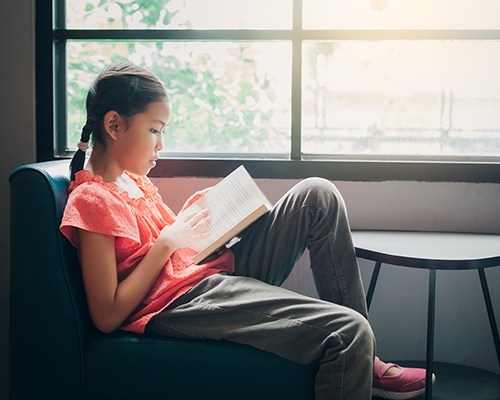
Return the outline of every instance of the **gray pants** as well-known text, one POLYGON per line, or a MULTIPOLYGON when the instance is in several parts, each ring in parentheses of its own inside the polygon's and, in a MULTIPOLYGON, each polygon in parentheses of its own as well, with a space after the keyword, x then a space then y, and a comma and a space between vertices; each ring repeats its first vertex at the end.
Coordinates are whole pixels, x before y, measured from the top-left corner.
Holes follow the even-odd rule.
POLYGON ((320 363, 315 384, 316 399, 370 399, 375 342, 371 328, 366 318, 367 314, 364 294, 343 199, 333 184, 325 180, 315 178, 302 181, 288 192, 271 211, 254 223, 241 234, 241 241, 232 247, 236 260, 234 276, 215 275, 205 279, 148 323, 146 331, 161 335, 187 338, 227 340, 250 345, 300 363, 320 363), (321 301, 278 287, 285 281, 294 265, 307 247, 310 253, 311 267, 321 301))

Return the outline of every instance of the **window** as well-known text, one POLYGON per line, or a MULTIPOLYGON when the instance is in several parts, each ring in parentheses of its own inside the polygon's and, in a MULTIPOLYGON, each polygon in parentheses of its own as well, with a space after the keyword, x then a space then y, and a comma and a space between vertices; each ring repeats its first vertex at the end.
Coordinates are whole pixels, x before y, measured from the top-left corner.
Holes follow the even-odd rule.
MULTIPOLYGON (((240 162, 249 165, 258 175, 272 177, 298 177, 321 175, 333 179, 375 180, 398 179, 497 181, 500 156, 500 59, 495 56, 500 50, 500 4, 494 0, 463 1, 451 0, 252 0, 55 0, 54 5, 54 64, 49 67, 54 71, 55 139, 51 151, 58 157, 71 155, 76 146, 84 120, 84 97, 89 84, 100 70, 111 61, 128 60, 148 68, 164 82, 173 100, 173 115, 165 141, 164 159, 152 173, 192 173, 191 165, 197 165, 198 174, 224 174, 240 162)), ((38 0, 37 10, 51 1, 38 0)), ((49 63, 40 57, 36 67, 49 63)))

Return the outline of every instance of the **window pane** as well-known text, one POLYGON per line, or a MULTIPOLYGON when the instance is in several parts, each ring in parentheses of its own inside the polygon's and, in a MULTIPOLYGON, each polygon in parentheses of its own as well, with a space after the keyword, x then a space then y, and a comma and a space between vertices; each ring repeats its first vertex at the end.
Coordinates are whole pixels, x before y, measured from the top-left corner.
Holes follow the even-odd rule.
POLYGON ((316 154, 357 155, 462 156, 492 156, 500 154, 500 83, 498 76, 500 57, 491 56, 500 52, 500 41, 484 42, 446 42, 430 41, 422 42, 400 41, 366 42, 323 41, 304 43, 302 135, 303 133, 303 153, 316 154))
POLYGON ((144 29, 148 28, 167 29, 292 29, 292 0, 254 0, 250 1, 242 0, 67 0, 67 28, 72 29, 144 29))
POLYGON ((85 116, 84 105, 86 93, 91 82, 102 69, 113 61, 130 61, 146 68, 156 74, 165 85, 173 103, 173 113, 164 139, 166 151, 182 152, 275 153, 289 154, 290 150, 291 122, 290 110, 291 88, 291 44, 284 42, 194 42, 67 42, 68 64, 68 116, 69 148, 74 150, 79 139, 85 116))
POLYGON ((358 0, 341 1, 320 0, 303 0, 303 25, 305 29, 500 29, 500 2, 496 0, 482 0, 468 1, 446 0, 358 0))

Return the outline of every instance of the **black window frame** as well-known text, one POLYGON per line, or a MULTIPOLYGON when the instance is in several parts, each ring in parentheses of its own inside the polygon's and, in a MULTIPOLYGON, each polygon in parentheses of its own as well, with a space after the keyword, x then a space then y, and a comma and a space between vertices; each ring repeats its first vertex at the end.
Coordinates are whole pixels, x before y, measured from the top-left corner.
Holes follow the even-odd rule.
POLYGON ((69 157, 68 153, 58 156, 56 149, 64 147, 66 139, 66 41, 83 39, 132 40, 287 40, 292 42, 292 131, 290 159, 254 159, 246 157, 211 157, 199 158, 183 157, 161 158, 149 176, 156 177, 189 176, 223 177, 240 165, 244 165, 255 178, 300 179, 311 176, 320 176, 331 180, 348 181, 414 181, 500 183, 500 158, 486 161, 459 161, 443 158, 439 160, 420 160, 410 159, 406 161, 377 158, 373 160, 345 159, 311 160, 301 154, 301 117, 302 41, 310 40, 500 40, 500 30, 302 30, 302 0, 293 0, 293 30, 81 30, 65 28, 65 0, 36 0, 36 57, 36 93, 37 161, 45 161, 69 157))

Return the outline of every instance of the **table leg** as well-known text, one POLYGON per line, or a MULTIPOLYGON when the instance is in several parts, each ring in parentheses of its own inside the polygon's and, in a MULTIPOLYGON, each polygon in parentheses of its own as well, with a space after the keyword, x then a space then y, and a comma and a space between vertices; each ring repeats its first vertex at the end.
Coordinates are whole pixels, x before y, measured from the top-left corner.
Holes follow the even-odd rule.
POLYGON ((369 286, 368 292, 366 297, 367 309, 369 311, 376 284, 380 270, 381 266, 381 262, 376 262, 372 275, 369 286))
POLYGON ((436 270, 432 269, 429 272, 428 315, 427 338, 426 367, 426 382, 425 399, 428 400, 432 399, 432 384, 433 364, 434 342, 435 309, 436 276, 436 270))
POLYGON ((499 334, 492 304, 488 287, 484 269, 478 269, 479 276, 482 288, 484 298, 488 315, 490 325, 496 350, 498 362, 500 367, 500 343, 499 334))

